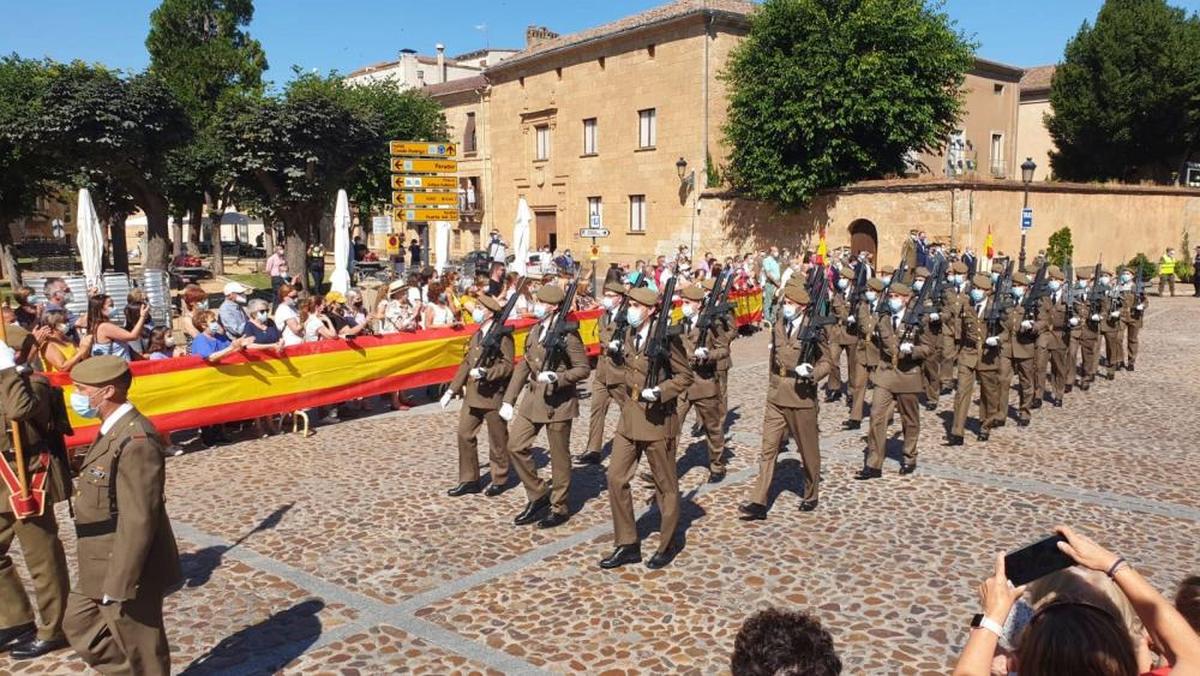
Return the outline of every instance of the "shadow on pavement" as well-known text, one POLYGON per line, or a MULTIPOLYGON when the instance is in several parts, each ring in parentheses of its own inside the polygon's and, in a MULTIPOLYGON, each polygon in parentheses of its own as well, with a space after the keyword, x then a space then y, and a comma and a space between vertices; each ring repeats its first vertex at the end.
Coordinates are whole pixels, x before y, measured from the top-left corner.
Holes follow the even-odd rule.
POLYGON ((247 540, 251 535, 273 529, 280 523, 284 515, 294 506, 294 502, 280 507, 267 516, 253 529, 242 536, 228 547, 221 545, 203 548, 195 552, 185 553, 180 556, 180 562, 184 578, 183 582, 174 591, 184 587, 191 588, 199 587, 208 582, 214 570, 220 566, 224 555, 247 540))
POLYGON ((313 599, 300 603, 272 616, 257 624, 247 627, 224 639, 220 643, 188 665, 181 673, 189 675, 224 673, 239 671, 238 664, 269 654, 270 664, 257 664, 253 671, 261 673, 273 673, 305 652, 321 636, 322 628, 317 614, 326 606, 321 600, 313 599))

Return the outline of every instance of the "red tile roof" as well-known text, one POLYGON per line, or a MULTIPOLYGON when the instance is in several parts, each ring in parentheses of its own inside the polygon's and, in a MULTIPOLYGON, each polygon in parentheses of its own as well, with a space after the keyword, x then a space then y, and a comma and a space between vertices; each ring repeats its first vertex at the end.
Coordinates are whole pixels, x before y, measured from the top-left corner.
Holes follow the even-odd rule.
POLYGON ((1049 89, 1056 69, 1056 65, 1045 65, 1030 68, 1025 70, 1025 73, 1021 79, 1020 84, 1022 91, 1049 89))
POLYGON ((488 82, 483 74, 468 77, 450 80, 444 83, 429 85, 418 90, 433 97, 474 90, 487 86, 488 82))

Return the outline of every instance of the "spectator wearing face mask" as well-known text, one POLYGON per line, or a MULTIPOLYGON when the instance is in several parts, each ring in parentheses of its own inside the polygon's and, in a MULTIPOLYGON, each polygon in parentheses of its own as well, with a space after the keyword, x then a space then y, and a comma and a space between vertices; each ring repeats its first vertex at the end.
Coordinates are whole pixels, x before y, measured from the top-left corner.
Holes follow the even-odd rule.
MULTIPOLYGON (((149 306, 146 294, 140 289, 132 289, 127 296, 127 303, 123 312, 125 321, 124 326, 126 330, 133 332, 141 315, 142 306, 149 306)), ((144 351, 144 346, 149 337, 150 333, 155 327, 152 317, 147 315, 138 339, 129 342, 129 346, 135 354, 135 358, 140 358, 144 351)))
POLYGON ((279 347, 281 339, 281 334, 279 330, 271 320, 269 304, 265 300, 255 299, 250 301, 247 307, 247 320, 243 327, 243 335, 252 338, 254 347, 279 347))
POLYGON ((68 338, 69 328, 64 311, 51 311, 43 314, 37 326, 49 329, 44 338, 38 345, 38 353, 45 373, 69 372, 72 367, 89 356, 93 338, 90 334, 83 337, 78 347, 68 338))
POLYGON ((147 342, 146 348, 144 354, 145 358, 149 360, 159 360, 171 358, 176 356, 175 342, 168 329, 164 327, 159 327, 152 330, 147 342))
POLYGON ((127 361, 132 360, 134 354, 128 342, 139 340, 149 313, 149 306, 144 304, 140 308, 138 320, 130 330, 126 330, 112 321, 111 316, 115 307, 112 298, 105 294, 99 294, 90 298, 87 319, 87 333, 93 337, 91 356, 106 355, 118 356, 127 361))
POLYGON ((67 323, 73 329, 78 317, 67 309, 67 305, 73 302, 73 294, 65 280, 60 277, 51 277, 46 279, 43 286, 43 294, 46 299, 42 309, 43 313, 55 311, 64 313, 67 318, 67 323))
POLYGON ((274 251, 271 256, 267 258, 264 267, 264 272, 271 280, 272 288, 272 292, 277 294, 279 286, 290 281, 287 277, 287 266, 284 247, 276 245, 274 251))
POLYGON ((189 284, 184 289, 180 297, 180 308, 181 312, 180 327, 185 337, 186 346, 190 348, 191 342, 199 332, 192 322, 193 316, 197 310, 208 309, 208 296, 199 285, 189 284))
POLYGON ((449 304, 446 288, 440 282, 431 282, 428 287, 428 303, 424 309, 424 325, 425 329, 447 328, 461 326, 461 322, 455 315, 449 304))
POLYGON ((223 291, 225 299, 218 309, 218 315, 221 325, 230 339, 241 337, 244 333, 244 327, 247 320, 246 314, 243 308, 248 301, 246 294, 252 290, 238 282, 234 281, 226 284, 223 291))
POLYGON ((302 326, 298 309, 299 299, 299 292, 289 284, 280 285, 279 292, 280 301, 275 311, 274 318, 274 324, 281 334, 282 342, 284 347, 300 344, 304 342, 302 326))
POLYGON ((195 313, 193 320, 194 325, 200 330, 191 347, 191 355, 200 357, 211 363, 215 363, 225 357, 242 351, 253 342, 252 338, 242 337, 231 340, 225 333, 218 321, 217 313, 210 310, 200 310, 195 313))

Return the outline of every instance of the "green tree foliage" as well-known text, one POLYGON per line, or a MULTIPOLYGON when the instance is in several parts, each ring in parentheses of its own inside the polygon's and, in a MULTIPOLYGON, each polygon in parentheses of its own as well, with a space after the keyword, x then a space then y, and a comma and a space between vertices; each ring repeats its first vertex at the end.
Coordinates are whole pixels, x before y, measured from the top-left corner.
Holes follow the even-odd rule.
POLYGON ((1143 280, 1148 281, 1157 275, 1157 266, 1156 262, 1149 260, 1147 256, 1140 252, 1126 264, 1132 274, 1136 276, 1138 269, 1142 270, 1143 280))
POLYGON ((1073 245, 1071 232, 1068 227, 1064 227, 1051 234, 1048 244, 1047 253, 1047 258, 1048 262, 1061 268, 1067 264, 1072 258, 1073 250, 1073 245))
POLYGON ((734 188, 754 198, 771 201, 787 209, 802 207, 820 190, 903 172, 909 151, 931 151, 942 147, 961 113, 960 89, 973 58, 973 46, 956 30, 945 13, 921 0, 765 0, 752 16, 750 34, 734 51, 724 77, 730 87, 729 119, 723 130, 732 151, 726 176, 734 188))
POLYGON ((1055 72, 1050 97, 1053 112, 1045 121, 1058 150, 1051 153, 1051 164, 1057 178, 1082 181, 1109 180, 1132 181, 1149 178, 1165 183, 1200 146, 1200 18, 1168 5, 1164 0, 1106 0, 1093 26, 1086 21, 1066 48, 1064 61, 1055 72))

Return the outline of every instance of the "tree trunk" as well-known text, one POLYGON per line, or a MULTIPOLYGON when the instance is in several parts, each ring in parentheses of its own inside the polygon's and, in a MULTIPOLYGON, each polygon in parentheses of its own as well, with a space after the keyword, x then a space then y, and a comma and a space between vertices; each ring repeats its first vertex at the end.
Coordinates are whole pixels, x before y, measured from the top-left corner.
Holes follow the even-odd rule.
POLYGON ((305 282, 307 288, 307 262, 306 258, 307 246, 305 235, 309 227, 288 217, 285 217, 285 258, 288 264, 289 275, 298 277, 305 282))
POLYGON ((118 273, 129 274, 129 263, 126 239, 126 222, 127 214, 118 212, 112 215, 110 226, 111 247, 113 267, 118 273))
POLYGON ((264 218, 263 243, 263 248, 266 255, 269 256, 274 253, 275 243, 275 229, 274 224, 267 219, 264 218))
MULTIPOLYGON (((144 269, 167 270, 170 257, 170 243, 168 239, 169 220, 168 207, 165 199, 156 196, 142 205, 147 219, 147 244, 145 256, 144 269)), ((181 222, 176 218, 175 223, 176 227, 181 228, 181 222)), ((179 237, 173 240, 181 245, 181 232, 179 237)))
POLYGON ((197 257, 201 255, 201 250, 199 245, 203 212, 202 202, 189 204, 189 229, 186 247, 188 254, 197 257))
MULTIPOLYGON (((171 218, 171 233, 170 240, 172 244, 171 250, 173 256, 178 256, 183 252, 184 248, 183 243, 182 220, 181 216, 176 215, 171 218)), ((148 251, 147 253, 147 261, 150 260, 148 251)), ((148 228, 149 226, 149 217, 147 217, 148 228)), ((145 267, 152 267, 148 265, 145 267)))
POLYGON ((17 259, 15 245, 12 237, 11 220, 6 216, 0 214, 0 271, 4 279, 10 280, 10 289, 15 290, 21 283, 21 273, 17 259))
POLYGON ((224 205, 220 205, 210 210, 209 214, 210 218, 211 249, 212 271, 214 275, 223 275, 225 271, 223 263, 223 253, 221 239, 221 224, 224 212, 224 205))

